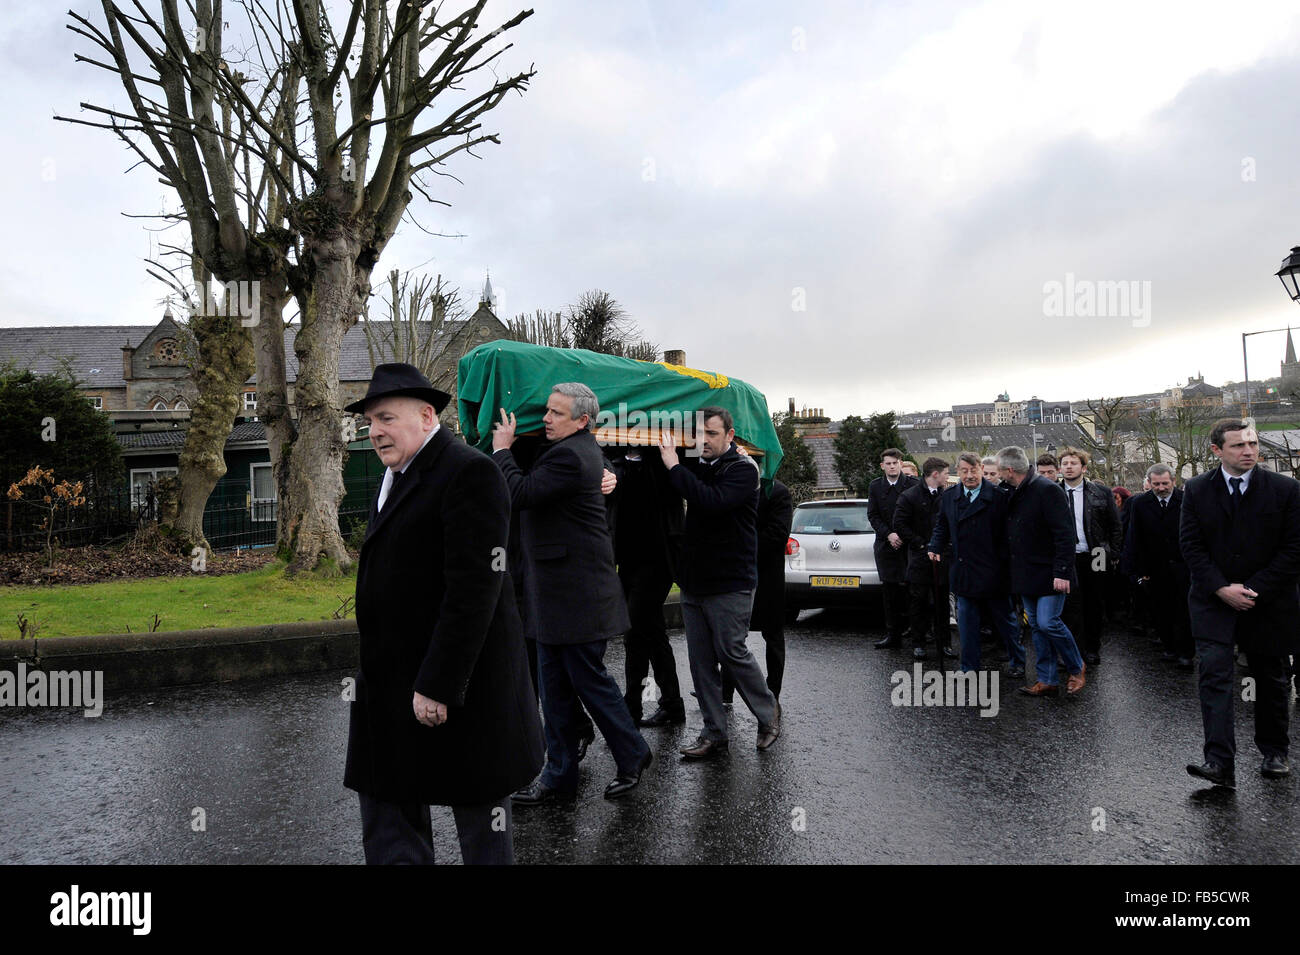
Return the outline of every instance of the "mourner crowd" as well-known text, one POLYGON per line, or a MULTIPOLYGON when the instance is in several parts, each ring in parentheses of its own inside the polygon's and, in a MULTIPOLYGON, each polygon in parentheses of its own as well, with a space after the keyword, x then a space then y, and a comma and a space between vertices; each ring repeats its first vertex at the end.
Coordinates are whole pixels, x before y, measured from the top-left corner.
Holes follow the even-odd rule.
MULTIPOLYGON (((599 410, 595 394, 583 383, 556 383, 546 403, 543 442, 516 434, 516 415, 501 409, 489 457, 441 429, 437 416, 450 399, 408 364, 379 365, 365 397, 347 409, 365 415, 372 445, 386 471, 372 508, 359 563, 356 602, 362 657, 350 719, 345 785, 358 792, 367 863, 432 863, 431 805, 451 806, 466 863, 511 863, 513 808, 577 800, 580 763, 598 727, 617 765, 604 797, 632 794, 653 757, 641 730, 684 724, 688 715, 662 609, 674 581, 679 585, 690 678, 702 725, 694 742, 679 751, 687 762, 717 758, 731 743, 728 714, 735 693, 756 718, 756 749, 766 751, 781 737, 785 550, 794 508, 780 481, 762 482, 757 464, 737 445, 731 414, 721 407, 702 408, 692 454, 680 452, 666 433, 656 446, 601 448, 591 430, 599 410), (623 689, 603 666, 606 642, 621 634, 626 647, 623 689), (751 626, 765 636, 766 672, 745 644, 751 626)), ((1006 447, 993 458, 959 455, 957 484, 948 486, 948 462, 932 457, 911 477, 897 448, 885 452, 867 501, 884 595, 885 648, 910 640, 919 659, 932 638, 940 661, 949 656, 949 592, 955 595, 962 670, 981 665, 981 630, 997 635, 1013 677, 1026 672, 1021 619, 1033 636, 1036 680, 1021 691, 1037 698, 1058 692, 1063 667, 1067 694, 1077 694, 1100 661, 1102 627, 1122 577, 1134 581, 1136 606, 1148 608, 1169 659, 1187 667, 1199 656, 1205 754, 1187 771, 1220 785, 1234 785, 1234 643, 1245 652, 1257 685, 1256 736, 1266 777, 1287 774, 1288 661, 1300 617, 1300 483, 1255 467, 1258 441, 1246 421, 1223 421, 1209 437, 1222 465, 1178 488, 1168 467, 1150 468, 1147 491, 1136 498, 1086 479, 1088 455, 1072 449, 1031 464, 1022 448, 1006 447)))

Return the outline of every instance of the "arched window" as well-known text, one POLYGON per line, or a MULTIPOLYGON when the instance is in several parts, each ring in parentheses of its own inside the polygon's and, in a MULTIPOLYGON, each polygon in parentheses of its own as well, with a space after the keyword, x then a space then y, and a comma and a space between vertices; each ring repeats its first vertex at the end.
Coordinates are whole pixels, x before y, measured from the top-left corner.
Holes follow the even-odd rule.
POLYGON ((186 401, 182 398, 177 397, 174 407, 174 410, 179 411, 189 411, 190 409, 186 401))
POLYGON ((159 396, 156 396, 152 399, 151 406, 151 410, 157 412, 170 410, 166 402, 159 396))

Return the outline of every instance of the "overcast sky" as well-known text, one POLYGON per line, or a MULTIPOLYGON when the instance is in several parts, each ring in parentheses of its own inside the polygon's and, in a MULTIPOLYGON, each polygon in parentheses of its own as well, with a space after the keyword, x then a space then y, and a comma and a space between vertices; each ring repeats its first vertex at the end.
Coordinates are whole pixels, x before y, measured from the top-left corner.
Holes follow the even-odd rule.
MULTIPOLYGON (((439 194, 452 207, 412 206, 427 229, 465 237, 439 240, 408 228, 386 251, 375 279, 394 266, 440 272, 475 297, 489 268, 503 315, 562 308, 593 287, 610 292, 661 348, 685 348, 689 365, 745 378, 781 410, 789 397, 834 416, 988 401, 1005 388, 1015 398, 1073 399, 1161 390, 1200 371, 1213 383, 1242 378, 1241 333, 1300 322, 1273 273, 1300 236, 1300 2, 1043 3, 1039 0, 901 3, 542 2, 511 38, 505 68, 537 65, 533 87, 485 117, 502 141, 450 166, 463 183, 438 179, 439 194), (1128 313, 1117 317, 1085 299, 1090 283, 1133 283, 1128 313), (1046 315, 1070 291, 1066 314, 1046 315)), ((176 206, 150 172, 137 168, 108 133, 51 121, 83 101, 121 102, 110 75, 72 61, 79 46, 57 4, 10 0, 0 32, 0 98, 10 125, 0 162, 8 216, 0 262, 5 324, 130 324, 156 321, 165 290, 143 271, 154 237, 123 214, 176 206)), ((1285 338, 1276 334, 1250 340, 1251 377, 1276 376, 1285 338)), ((490 1, 488 21, 506 20, 522 6, 490 1)))

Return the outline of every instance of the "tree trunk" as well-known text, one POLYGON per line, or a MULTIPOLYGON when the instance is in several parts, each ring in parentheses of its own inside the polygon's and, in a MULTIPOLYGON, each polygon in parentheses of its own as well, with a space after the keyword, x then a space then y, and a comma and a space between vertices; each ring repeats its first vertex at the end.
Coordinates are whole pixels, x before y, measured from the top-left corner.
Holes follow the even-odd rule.
POLYGON ((283 311, 291 295, 283 274, 262 277, 260 291, 260 322, 252 328, 257 376, 257 414, 265 430, 276 488, 277 538, 276 553, 288 561, 293 559, 291 536, 301 520, 289 482, 290 461, 297 432, 289 409, 284 338, 283 311))
POLYGON ((177 513, 168 528, 178 546, 187 551, 196 546, 211 550, 203 531, 203 516, 207 501, 216 483, 226 472, 224 448, 239 410, 243 385, 254 371, 254 360, 250 337, 236 309, 227 307, 228 315, 196 315, 189 324, 197 343, 199 359, 195 369, 198 396, 191 410, 191 422, 179 459, 177 513))
POLYGON ((294 403, 298 417, 298 435, 292 450, 289 495, 297 510, 287 533, 293 556, 289 572, 316 568, 324 559, 333 560, 341 571, 352 565, 339 529, 338 514, 344 495, 343 468, 346 446, 343 438, 339 386, 340 351, 344 334, 356 322, 369 287, 368 276, 359 266, 360 242, 347 229, 331 229, 326 234, 306 235, 303 254, 310 276, 304 295, 299 297, 301 324, 294 346, 300 364, 294 390, 294 403))

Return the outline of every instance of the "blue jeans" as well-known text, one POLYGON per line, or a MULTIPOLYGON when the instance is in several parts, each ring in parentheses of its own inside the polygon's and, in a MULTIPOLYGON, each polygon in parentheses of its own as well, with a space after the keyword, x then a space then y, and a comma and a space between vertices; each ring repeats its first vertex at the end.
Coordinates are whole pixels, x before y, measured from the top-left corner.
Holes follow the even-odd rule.
POLYGON ((961 648, 960 667, 962 671, 979 669, 981 654, 980 631, 982 617, 981 608, 987 609, 989 618, 985 621, 1002 637, 1012 667, 1023 667, 1025 663, 1025 653, 1019 642, 1019 628, 1009 596, 986 598, 967 597, 957 594, 957 623, 961 648))
POLYGON ((1058 653, 1063 657, 1068 672, 1073 676, 1083 670, 1083 662, 1073 636, 1060 617, 1067 596, 1061 592, 1048 595, 1021 595, 1028 622, 1032 630, 1036 659, 1036 674, 1039 682, 1049 685, 1056 685, 1058 681, 1056 657, 1058 653))

